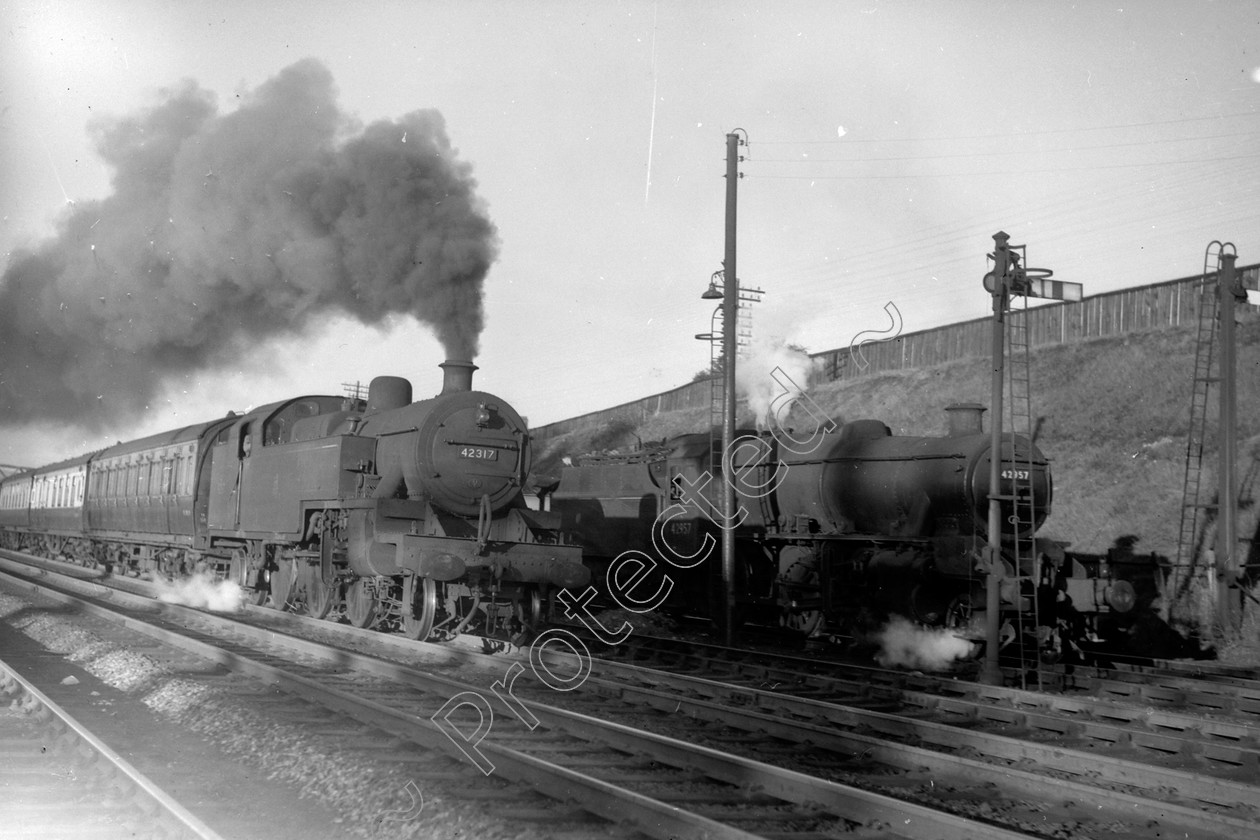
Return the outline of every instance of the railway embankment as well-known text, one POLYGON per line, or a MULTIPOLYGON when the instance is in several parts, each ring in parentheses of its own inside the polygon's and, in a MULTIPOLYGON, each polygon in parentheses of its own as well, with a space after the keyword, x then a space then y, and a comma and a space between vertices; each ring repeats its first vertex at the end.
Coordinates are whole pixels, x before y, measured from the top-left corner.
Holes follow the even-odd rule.
MULTIPOLYGON (((1075 552, 1104 553, 1126 534, 1138 537, 1134 551, 1176 557, 1185 467, 1196 336, 1192 326, 1152 329, 1086 341, 1034 347, 1031 363, 1032 406, 1037 444, 1051 459, 1054 478, 1052 512, 1040 534, 1070 543, 1075 552)), ((991 359, 971 357, 934 366, 877 373, 863 377, 822 383, 807 389, 808 397, 833 421, 879 418, 897 435, 943 434, 946 430, 945 406, 959 402, 990 403, 991 359)), ((1249 548, 1249 563, 1260 564, 1260 518, 1256 498, 1260 493, 1260 317, 1247 313, 1238 323, 1237 386, 1238 455, 1236 473, 1240 482, 1239 534, 1249 548)), ((600 450, 627 450, 674 435, 702 430, 710 424, 708 407, 657 413, 640 421, 625 419, 576 425, 564 434, 540 439, 534 474, 539 484, 558 479, 564 458, 600 450)), ((1217 467, 1215 390, 1209 408, 1202 481, 1204 488, 1215 488, 1217 467)), ((746 402, 740 401, 737 425, 752 429, 757 423, 746 402)), ((789 419, 802 428, 812 427, 813 419, 796 408, 789 419)))

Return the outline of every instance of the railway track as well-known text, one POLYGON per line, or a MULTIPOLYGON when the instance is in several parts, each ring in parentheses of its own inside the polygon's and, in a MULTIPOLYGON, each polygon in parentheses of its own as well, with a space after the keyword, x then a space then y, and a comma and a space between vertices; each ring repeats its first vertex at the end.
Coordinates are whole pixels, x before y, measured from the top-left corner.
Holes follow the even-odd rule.
POLYGON ((151 838, 155 840, 220 840, 215 832, 21 675, 15 666, 0 659, 0 838, 151 838))
MULTIPOLYGON (((389 755, 402 755, 412 744, 531 786, 547 795, 656 836, 1059 837, 1245 837, 1256 828, 1260 789, 1256 789, 1255 732, 1245 725, 1226 736, 1224 726, 1184 737, 1177 748, 1145 746, 1145 735, 1116 735, 1125 724, 1109 721, 1123 705, 1109 700, 1097 708, 1043 711, 1048 696, 944 681, 935 695, 923 688, 924 675, 888 676, 882 686, 870 675, 845 678, 831 665, 738 652, 743 659, 688 643, 689 652, 643 638, 617 652, 652 664, 598 661, 578 691, 556 691, 532 679, 515 680, 541 664, 559 674, 580 674, 581 659, 550 649, 534 662, 525 654, 488 657, 453 646, 435 647, 265 610, 258 611, 262 628, 207 629, 222 618, 179 612, 183 634, 208 647, 205 655, 373 729, 351 735, 389 755), (1220 750, 1205 757, 1204 744, 1230 738, 1229 761, 1220 750), (290 632, 326 638, 324 643, 289 636, 290 632), (1154 762, 1144 749, 1174 757, 1154 762), (447 708, 446 731, 433 721, 447 708)), ((518 804, 524 818, 542 806, 518 804)))
MULTIPOLYGON (((469 733, 469 720, 453 715, 452 698, 496 695, 484 678, 487 667, 502 668, 503 658, 481 657, 479 662, 461 665, 462 679, 324 645, 218 616, 167 606, 159 616, 150 611, 142 618, 86 601, 77 607, 83 609, 277 686, 304 701, 313 701, 375 731, 374 738, 358 731, 345 733, 365 744, 389 743, 394 750, 409 744, 468 760, 476 752, 482 772, 521 783, 609 820, 658 837, 757 837, 790 834, 795 837, 862 836, 896 838, 1009 838, 1029 836, 1024 832, 935 810, 901 800, 541 703, 526 701, 522 707, 536 723, 532 728, 500 710, 494 739, 464 738, 463 745, 451 733, 469 733), (446 729, 433 721, 446 709, 446 729)), ((44 595, 80 600, 42 585, 44 595)))

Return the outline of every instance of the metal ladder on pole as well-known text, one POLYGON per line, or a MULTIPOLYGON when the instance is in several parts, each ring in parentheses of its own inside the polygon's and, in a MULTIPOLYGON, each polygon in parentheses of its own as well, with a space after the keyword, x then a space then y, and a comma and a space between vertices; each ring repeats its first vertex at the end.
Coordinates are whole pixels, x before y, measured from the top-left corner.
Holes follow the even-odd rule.
POLYGON ((1168 607, 1170 611, 1188 595, 1203 547, 1202 542, 1217 509, 1215 501, 1206 504, 1202 500, 1202 463, 1212 386, 1220 381, 1215 351, 1219 306, 1216 285, 1223 245, 1218 241, 1214 241, 1206 248, 1203 273, 1199 286, 1196 344, 1178 542, 1177 556, 1170 585, 1174 597, 1168 607), (1206 512, 1199 528, 1199 510, 1206 512))
MULTIPOLYGON (((1034 628, 1040 624, 1036 596, 1041 571, 1032 530, 1036 520, 1037 503, 1035 496, 1033 453, 1031 445, 1018 452, 1012 439, 1009 466, 1010 486, 1013 499, 1011 512, 1012 549, 1018 595, 1023 593, 1026 582, 1031 593, 1031 616, 1024 614, 1021 597, 1016 599, 1017 619, 1022 627, 1030 620, 1034 628)), ((1019 435, 1031 442, 1035 431, 1032 407, 1031 360, 1027 297, 1016 295, 1008 306, 1006 326, 1007 388, 1009 428, 1013 435, 1019 435), (1012 303, 1016 297, 1022 304, 1017 310, 1012 303)), ((1021 682, 1025 681, 1031 665, 1040 681, 1039 656, 1034 648, 1032 663, 1024 661, 1025 651, 1022 643, 1019 647, 1021 662, 1021 682)))
POLYGON ((717 481, 721 475, 721 438, 724 419, 724 402, 725 380, 724 372, 719 366, 719 361, 724 364, 722 339, 724 323, 723 306, 719 305, 715 309, 711 319, 710 342, 710 380, 709 462, 708 469, 713 481, 717 481))

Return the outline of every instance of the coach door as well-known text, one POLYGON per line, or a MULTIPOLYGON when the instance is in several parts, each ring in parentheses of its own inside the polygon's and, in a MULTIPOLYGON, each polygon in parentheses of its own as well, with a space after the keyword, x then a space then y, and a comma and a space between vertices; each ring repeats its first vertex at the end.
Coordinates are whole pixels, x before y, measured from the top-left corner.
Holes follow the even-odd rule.
POLYGON ((211 482, 208 519, 210 529, 237 531, 239 527, 241 510, 241 486, 247 479, 250 453, 253 446, 251 420, 231 425, 222 430, 215 439, 211 459, 211 482))

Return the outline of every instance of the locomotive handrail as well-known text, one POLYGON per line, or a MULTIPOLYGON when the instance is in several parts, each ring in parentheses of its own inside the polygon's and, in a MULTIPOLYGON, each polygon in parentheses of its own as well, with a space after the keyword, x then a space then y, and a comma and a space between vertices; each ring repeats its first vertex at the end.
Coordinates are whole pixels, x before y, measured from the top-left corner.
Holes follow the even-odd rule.
POLYGON ((859 462, 864 463, 884 461, 888 462, 905 461, 950 460, 967 460, 967 455, 959 453, 952 453, 948 454, 885 456, 839 456, 805 460, 792 460, 791 464, 798 465, 820 464, 842 462, 859 462))
POLYGON ((397 435, 414 433, 419 431, 418 427, 412 425, 412 427, 390 431, 377 433, 373 436, 380 438, 397 435))

